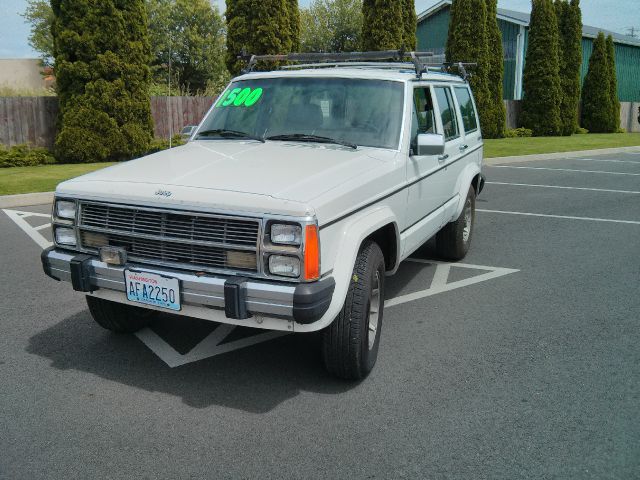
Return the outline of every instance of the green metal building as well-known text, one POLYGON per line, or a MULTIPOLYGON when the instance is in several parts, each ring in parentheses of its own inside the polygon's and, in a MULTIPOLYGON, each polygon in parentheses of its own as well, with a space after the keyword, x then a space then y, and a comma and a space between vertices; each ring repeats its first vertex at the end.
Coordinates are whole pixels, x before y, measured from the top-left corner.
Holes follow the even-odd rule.
MULTIPOLYGON (((504 56, 504 99, 509 100, 518 100, 522 98, 522 81, 528 37, 530 14, 498 8, 497 13, 499 27, 502 33, 504 56)), ((613 36, 615 46, 616 64, 619 98, 622 102, 640 102, 640 40, 631 37, 584 25, 583 30, 582 46, 583 51, 582 80, 586 74, 594 40, 600 31, 613 36)), ((442 0, 418 15, 418 24, 417 28, 418 48, 422 51, 432 51, 436 54, 443 54, 446 44, 450 15, 451 0, 442 0)))

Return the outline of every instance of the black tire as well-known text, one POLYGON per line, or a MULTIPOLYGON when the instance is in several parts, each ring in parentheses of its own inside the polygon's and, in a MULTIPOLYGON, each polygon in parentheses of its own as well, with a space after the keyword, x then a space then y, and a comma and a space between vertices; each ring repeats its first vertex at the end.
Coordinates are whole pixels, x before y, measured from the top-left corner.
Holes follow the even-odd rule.
POLYGON ((152 310, 139 307, 136 307, 91 296, 86 296, 87 305, 93 318, 99 325, 108 330, 118 333, 133 333, 138 331, 147 326, 152 320, 156 312, 152 310))
POLYGON ((449 260, 457 261, 463 259, 466 255, 470 246, 473 234, 475 222, 475 206, 476 194, 473 185, 471 185, 468 192, 463 209, 460 215, 456 220, 445 225, 436 235, 436 248, 439 256, 449 260), (465 228, 468 224, 469 229, 468 234, 465 234, 465 228), (466 217, 469 212, 470 218, 466 217))
POLYGON ((384 258, 380 247, 372 241, 365 241, 360 250, 356 260, 343 309, 333 323, 324 330, 322 336, 322 350, 325 367, 332 374, 342 379, 357 380, 366 377, 374 367, 378 353, 383 316, 385 267, 384 258), (372 297, 378 304, 377 325, 370 336, 370 318, 371 308, 372 297), (373 292, 376 281, 378 286, 377 297, 373 292))

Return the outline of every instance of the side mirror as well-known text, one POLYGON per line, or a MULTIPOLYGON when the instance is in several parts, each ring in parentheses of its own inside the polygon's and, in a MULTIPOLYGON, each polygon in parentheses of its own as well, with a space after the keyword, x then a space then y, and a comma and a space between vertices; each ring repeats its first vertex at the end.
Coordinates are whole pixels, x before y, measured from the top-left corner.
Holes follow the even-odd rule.
POLYGON ((443 135, 439 134, 418 134, 415 149, 415 155, 419 156, 438 155, 442 155, 445 150, 445 140, 443 135))
POLYGON ((183 139, 188 140, 197 128, 197 126, 186 126, 182 129, 180 134, 183 139))

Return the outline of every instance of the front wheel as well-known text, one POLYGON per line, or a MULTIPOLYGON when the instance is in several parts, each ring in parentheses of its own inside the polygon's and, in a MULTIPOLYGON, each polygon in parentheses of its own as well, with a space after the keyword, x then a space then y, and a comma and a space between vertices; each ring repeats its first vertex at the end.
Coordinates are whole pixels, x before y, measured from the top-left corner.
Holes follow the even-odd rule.
POLYGON ((449 260, 457 261, 463 259, 466 255, 469 249, 475 224, 475 204, 476 194, 473 185, 471 185, 468 192, 461 214, 456 220, 445 225, 436 235, 436 245, 437 251, 440 256, 449 260))
POLYGON ((324 330, 322 337, 322 348, 325 367, 332 374, 343 379, 356 380, 366 377, 374 367, 377 359, 383 317, 385 268, 384 258, 379 246, 371 241, 366 241, 362 246, 357 257, 343 309, 331 325, 324 330))
POLYGON ((152 310, 111 301, 91 296, 86 296, 87 305, 93 318, 99 325, 108 330, 118 333, 133 333, 138 331, 147 326, 152 320, 156 312, 152 310))

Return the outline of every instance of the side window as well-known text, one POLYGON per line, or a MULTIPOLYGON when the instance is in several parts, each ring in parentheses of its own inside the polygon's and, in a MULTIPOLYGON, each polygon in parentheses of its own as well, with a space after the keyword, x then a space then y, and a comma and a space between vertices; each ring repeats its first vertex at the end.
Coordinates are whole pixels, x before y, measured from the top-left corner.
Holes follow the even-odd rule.
POLYGON ((445 142, 456 138, 459 136, 455 107, 451 93, 451 90, 447 87, 435 87, 435 93, 444 130, 445 142))
POLYGON ((477 117, 468 87, 455 87, 454 89, 457 100, 460 107, 463 124, 465 132, 468 133, 477 130, 478 126, 477 117))
POLYGON ((416 88, 414 91, 414 99, 413 136, 414 140, 417 134, 431 133, 435 133, 436 128, 435 123, 435 119, 433 103, 431 93, 429 88, 416 88))

